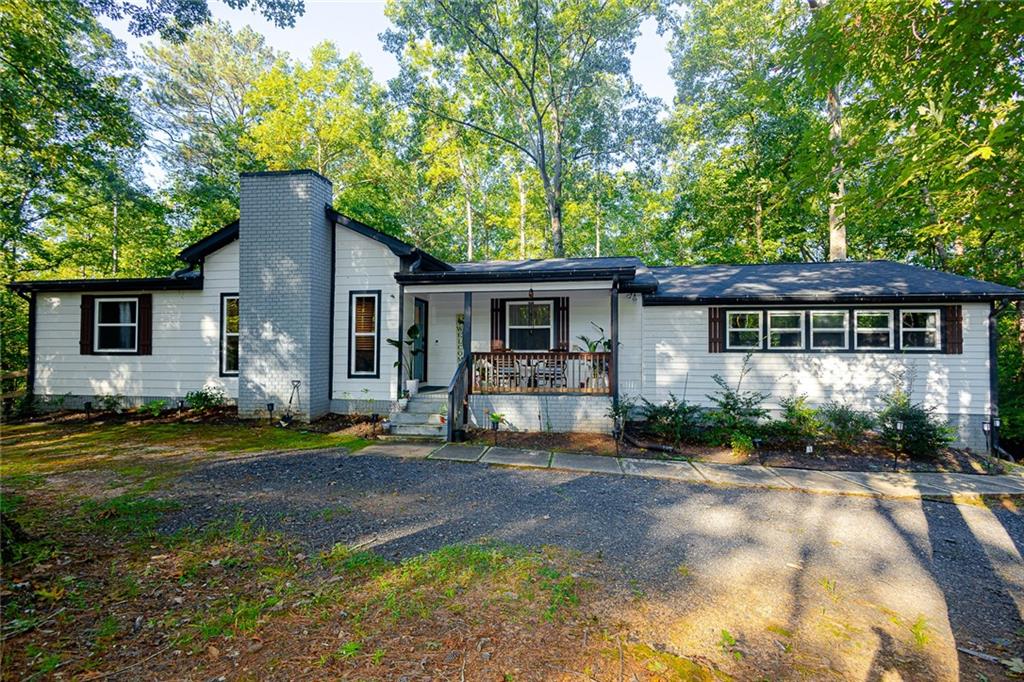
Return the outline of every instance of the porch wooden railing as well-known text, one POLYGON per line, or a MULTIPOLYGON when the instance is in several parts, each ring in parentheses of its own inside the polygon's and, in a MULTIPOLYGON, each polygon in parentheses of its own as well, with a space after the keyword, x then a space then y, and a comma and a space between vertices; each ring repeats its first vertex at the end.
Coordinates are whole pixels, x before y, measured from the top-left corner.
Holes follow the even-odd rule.
POLYGON ((466 424, 468 407, 468 397, 470 386, 470 377, 469 358, 465 358, 457 367, 448 387, 448 404, 447 417, 446 440, 451 442, 456 432, 464 429, 466 424))
POLYGON ((612 369, 612 354, 608 352, 575 352, 554 351, 550 352, 473 352, 472 393, 570 393, 609 394, 612 369))

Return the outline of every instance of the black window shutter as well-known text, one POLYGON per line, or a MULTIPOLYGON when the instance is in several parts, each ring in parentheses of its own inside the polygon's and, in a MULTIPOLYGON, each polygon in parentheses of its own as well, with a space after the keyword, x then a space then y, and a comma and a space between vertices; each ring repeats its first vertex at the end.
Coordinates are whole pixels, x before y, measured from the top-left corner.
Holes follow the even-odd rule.
POLYGON ((152 294, 141 294, 138 298, 138 355, 152 355, 152 294))
POLYGON ((506 326, 505 321, 506 312, 504 299, 492 298, 490 319, 491 323, 491 351, 496 350, 496 342, 500 341, 503 348, 507 347, 507 340, 505 337, 505 330, 506 326))
POLYGON ((94 331, 95 297, 91 295, 82 295, 81 299, 80 330, 80 354, 85 355, 94 354, 94 342, 93 335, 94 331))
POLYGON ((709 353, 720 353, 724 351, 723 335, 722 308, 710 307, 708 316, 709 322, 708 339, 709 337, 709 353))
POLYGON ((943 307, 943 319, 942 323, 943 333, 942 345, 944 354, 963 354, 963 325, 962 306, 958 305, 949 305, 943 307))
POLYGON ((555 342, 557 350, 567 351, 569 348, 569 297, 559 297, 555 299, 554 309, 555 317, 555 342))

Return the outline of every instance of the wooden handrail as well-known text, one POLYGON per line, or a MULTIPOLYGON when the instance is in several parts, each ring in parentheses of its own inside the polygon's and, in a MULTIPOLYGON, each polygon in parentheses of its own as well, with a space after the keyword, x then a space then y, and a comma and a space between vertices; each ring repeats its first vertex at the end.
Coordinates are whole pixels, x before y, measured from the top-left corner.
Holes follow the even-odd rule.
POLYGON ((28 377, 28 369, 23 370, 13 371, 0 375, 0 380, 5 380, 23 377, 28 377))

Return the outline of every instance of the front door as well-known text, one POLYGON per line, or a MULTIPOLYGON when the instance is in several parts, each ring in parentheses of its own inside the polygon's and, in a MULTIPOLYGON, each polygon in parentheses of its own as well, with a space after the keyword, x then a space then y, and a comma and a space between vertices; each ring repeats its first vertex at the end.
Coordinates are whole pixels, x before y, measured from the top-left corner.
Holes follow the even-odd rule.
POLYGON ((427 382, 427 360, 428 310, 428 301, 416 298, 414 302, 414 323, 419 328, 420 334, 414 345, 414 350, 420 351, 413 355, 413 378, 419 380, 424 386, 427 382))

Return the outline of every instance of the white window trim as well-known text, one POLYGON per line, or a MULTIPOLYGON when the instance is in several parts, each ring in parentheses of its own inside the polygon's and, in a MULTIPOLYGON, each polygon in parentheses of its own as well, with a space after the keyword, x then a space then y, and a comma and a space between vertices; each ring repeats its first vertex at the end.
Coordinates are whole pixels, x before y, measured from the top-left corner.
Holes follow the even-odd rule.
POLYGON ((379 293, 354 293, 351 300, 350 323, 351 337, 349 341, 351 345, 351 360, 350 375, 355 376, 361 376, 376 377, 379 373, 379 345, 378 340, 380 325, 380 316, 381 310, 379 293), (374 300, 374 328, 372 332, 356 332, 356 319, 357 303, 360 298, 370 298, 374 300), (356 371, 356 338, 361 336, 368 336, 372 338, 374 355, 373 368, 368 371, 356 371))
POLYGON ((894 347, 895 334, 894 333, 894 316, 892 310, 866 310, 854 310, 854 349, 861 350, 858 335, 862 331, 865 333, 877 333, 884 330, 880 328, 860 328, 858 320, 861 314, 870 315, 875 315, 886 314, 888 321, 888 327, 885 329, 888 333, 888 345, 884 347, 874 346, 867 346, 862 349, 867 350, 892 350, 894 347))
POLYGON ((506 321, 505 338, 509 349, 515 351, 511 346, 511 338, 510 331, 513 329, 526 329, 531 330, 547 329, 548 333, 549 343, 544 351, 520 351, 523 352, 545 352, 554 347, 554 301, 549 301, 512 300, 506 302, 505 317, 506 321), (537 326, 519 325, 511 325, 510 307, 514 305, 528 305, 532 303, 535 307, 544 306, 549 307, 549 324, 537 326))
MULTIPOLYGON (((238 331, 232 333, 227 331, 227 321, 228 317, 227 310, 227 305, 229 300, 239 301, 239 296, 223 296, 221 300, 222 307, 221 316, 222 323, 221 336, 221 374, 228 376, 237 376, 239 373, 239 369, 227 370, 227 339, 230 337, 239 337, 238 331)), ((238 349, 240 351, 240 345, 238 349)))
POLYGON ((760 350, 763 346, 761 337, 764 321, 762 311, 758 310, 726 310, 726 317, 725 341, 727 350, 760 350), (733 345, 730 341, 730 332, 752 332, 756 331, 758 335, 758 341, 756 345, 733 345), (734 315, 757 315, 758 323, 757 329, 743 327, 734 329, 731 325, 731 317, 734 315))
POLYGON ((810 346, 812 350, 829 351, 843 351, 849 349, 849 313, 845 310, 810 310, 808 322, 810 338, 810 346), (841 347, 827 346, 818 346, 814 344, 815 332, 830 333, 839 332, 843 332, 843 344, 841 347), (815 315, 835 315, 841 313, 843 320, 843 327, 826 327, 816 328, 814 325, 814 319, 815 315))
POLYGON ((794 351, 803 350, 805 346, 805 326, 804 311, 800 310, 772 310, 768 312, 768 328, 766 344, 769 349, 786 350, 794 351), (791 333, 799 331, 800 335, 800 341, 798 346, 782 346, 772 345, 771 336, 774 331, 781 333, 791 333), (772 317, 781 315, 797 315, 800 321, 798 328, 772 328, 772 317))
POLYGON ((942 349, 942 318, 940 309, 930 309, 908 308, 899 310, 900 318, 900 333, 901 349, 919 351, 934 351, 942 349), (902 321, 902 315, 905 313, 927 313, 935 315, 935 324, 934 328, 928 327, 904 327, 902 321), (935 345, 931 346, 921 346, 909 345, 904 342, 904 334, 907 332, 930 332, 935 331, 935 345))
POLYGON ((94 304, 94 352, 111 353, 138 353, 138 340, 139 300, 136 296, 122 298, 96 298, 94 304), (132 348, 100 348, 100 336, 99 331, 101 327, 130 327, 134 329, 132 348), (135 322, 121 323, 101 323, 100 307, 106 303, 122 303, 129 302, 135 304, 135 322))

